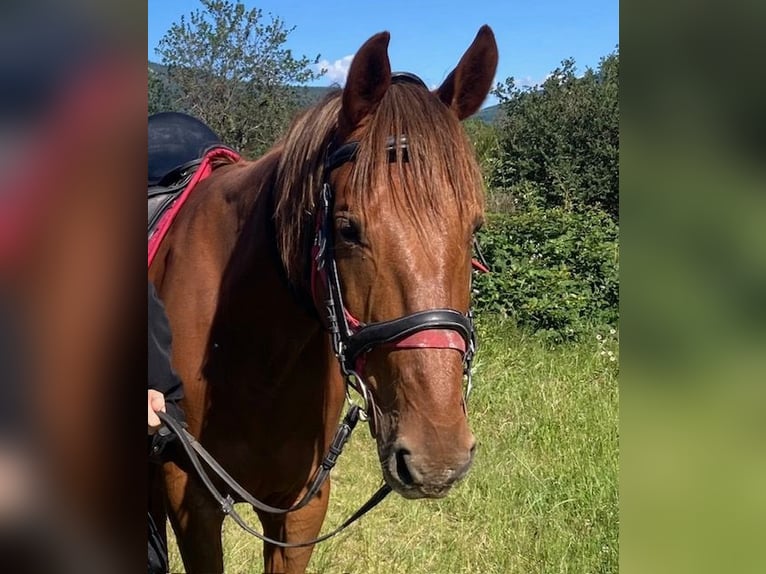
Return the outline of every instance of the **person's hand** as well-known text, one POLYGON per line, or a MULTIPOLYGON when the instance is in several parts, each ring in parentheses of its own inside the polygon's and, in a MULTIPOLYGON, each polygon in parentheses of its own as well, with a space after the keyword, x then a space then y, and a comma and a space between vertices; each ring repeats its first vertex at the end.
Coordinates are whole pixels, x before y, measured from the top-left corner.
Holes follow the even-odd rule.
POLYGON ((148 392, 148 434, 153 434, 158 430, 162 423, 156 413, 159 412, 166 412, 164 395, 157 390, 149 389, 148 392))
POLYGON ((24 513, 29 511, 29 505, 33 503, 37 494, 33 485, 35 477, 32 473, 32 469, 26 454, 10 445, 0 444, 0 528, 4 527, 6 521, 12 521, 24 516, 24 513))

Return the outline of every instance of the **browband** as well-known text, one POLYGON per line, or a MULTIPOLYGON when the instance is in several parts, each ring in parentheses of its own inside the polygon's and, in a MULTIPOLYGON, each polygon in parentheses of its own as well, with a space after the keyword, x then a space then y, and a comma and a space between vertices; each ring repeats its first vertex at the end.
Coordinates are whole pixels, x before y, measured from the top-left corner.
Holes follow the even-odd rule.
MULTIPOLYGON (((359 141, 351 141, 341 145, 330 154, 325 163, 325 168, 330 171, 334 170, 347 162, 354 160, 358 149, 359 141)), ((389 153, 389 162, 396 161, 396 151, 402 148, 404 161, 408 161, 408 142, 406 136, 400 136, 398 144, 393 136, 388 139, 386 148, 389 153)), ((420 86, 427 90, 429 90, 421 78, 414 74, 407 72, 394 72, 391 76, 391 84, 411 84, 420 86)))
MULTIPOLYGON (((333 151, 328 157, 325 163, 325 169, 330 172, 347 162, 355 160, 359 145, 359 141, 350 141, 343 144, 333 151)), ((393 136, 388 138, 386 144, 386 149, 389 153, 389 162, 395 162, 398 149, 403 151, 403 161, 408 161, 409 157, 408 153, 409 145, 407 135, 403 135, 398 138, 398 143, 393 136)))

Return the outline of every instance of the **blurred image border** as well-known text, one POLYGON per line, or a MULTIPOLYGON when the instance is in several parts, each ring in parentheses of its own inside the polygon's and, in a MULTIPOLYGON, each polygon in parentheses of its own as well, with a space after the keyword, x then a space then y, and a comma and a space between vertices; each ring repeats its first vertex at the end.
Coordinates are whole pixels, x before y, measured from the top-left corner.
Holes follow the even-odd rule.
POLYGON ((762 534, 766 525, 766 427, 766 332, 763 295, 766 291, 766 208, 764 150, 764 84, 762 70, 764 6, 755 2, 653 3, 621 2, 621 213, 620 572, 761 572, 766 564, 762 549, 762 534))

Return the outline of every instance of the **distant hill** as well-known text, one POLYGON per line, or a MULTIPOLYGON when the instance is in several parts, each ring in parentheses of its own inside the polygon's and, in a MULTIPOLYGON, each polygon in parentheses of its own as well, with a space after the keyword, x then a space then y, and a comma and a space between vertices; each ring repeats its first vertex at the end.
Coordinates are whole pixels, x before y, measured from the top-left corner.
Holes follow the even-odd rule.
POLYGON ((483 121, 487 123, 494 123, 498 121, 501 110, 499 103, 498 105, 489 106, 484 108, 472 116, 483 121))
MULTIPOLYGON (((320 100, 333 89, 332 87, 296 86, 298 97, 300 107, 312 105, 320 100)), ((168 85, 167 72, 167 67, 161 64, 149 61, 148 64, 148 69, 152 72, 156 74, 162 79, 166 86, 168 85)))
POLYGON ((320 101, 322 99, 335 88, 331 87, 301 86, 296 87, 300 106, 309 106, 320 101))
MULTIPOLYGON (((333 87, 299 86, 298 91, 299 101, 301 106, 308 106, 317 102, 334 89, 333 87)), ((488 123, 493 123, 497 120, 500 109, 500 105, 493 105, 480 110, 474 117, 488 123)), ((161 64, 149 61, 148 64, 149 69, 164 78, 167 74, 166 67, 161 64)))

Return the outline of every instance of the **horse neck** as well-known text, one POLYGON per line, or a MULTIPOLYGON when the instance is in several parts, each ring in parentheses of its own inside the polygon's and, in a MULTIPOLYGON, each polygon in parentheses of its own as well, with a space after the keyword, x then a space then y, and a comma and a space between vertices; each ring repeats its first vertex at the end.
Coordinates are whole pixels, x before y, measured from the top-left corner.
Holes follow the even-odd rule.
POLYGON ((309 356, 314 368, 314 380, 318 370, 328 370, 329 364, 322 355, 330 355, 324 335, 315 314, 309 311, 289 285, 278 251, 273 220, 274 206, 274 184, 280 151, 274 150, 252 165, 241 183, 236 199, 239 203, 236 212, 241 215, 236 224, 240 231, 233 248, 222 279, 218 305, 210 336, 210 357, 207 368, 209 375, 214 377, 224 365, 242 365, 253 369, 257 367, 264 380, 275 381, 289 380, 291 371, 309 356), (252 357, 260 357, 265 360, 253 362, 252 357))

